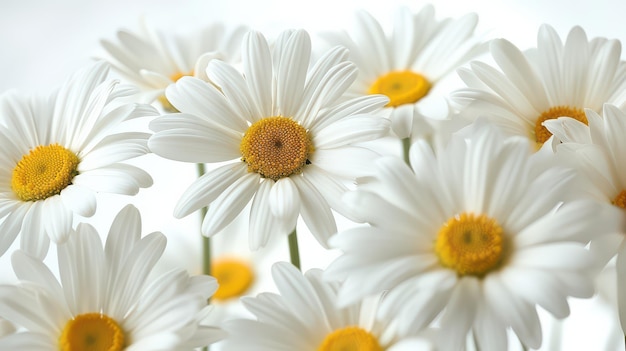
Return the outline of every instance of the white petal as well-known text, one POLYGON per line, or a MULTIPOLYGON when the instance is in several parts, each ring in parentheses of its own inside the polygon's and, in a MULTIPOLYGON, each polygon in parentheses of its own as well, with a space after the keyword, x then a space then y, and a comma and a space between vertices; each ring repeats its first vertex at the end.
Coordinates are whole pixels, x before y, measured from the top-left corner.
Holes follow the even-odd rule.
POLYGON ((296 30, 289 37, 282 51, 277 51, 278 64, 276 74, 276 104, 279 110, 277 111, 280 115, 287 116, 296 116, 302 101, 301 101, 311 53, 311 45, 310 38, 307 32, 303 30, 296 30))
POLYGON ((254 31, 249 31, 244 37, 242 47, 242 62, 244 74, 248 85, 248 89, 255 103, 256 112, 252 117, 259 118, 271 116, 273 111, 272 86, 273 75, 272 60, 268 44, 264 36, 260 32, 254 31))
POLYGON ((97 204, 96 197, 92 190, 78 185, 71 185, 62 190, 60 197, 63 202, 63 204, 73 212, 84 217, 91 217, 95 213, 97 204))
POLYGON ((42 222, 43 213, 42 212, 43 205, 39 202, 35 202, 29 209, 23 218, 22 227, 20 238, 20 248, 35 257, 42 259, 45 257, 48 251, 50 243, 50 239, 44 230, 44 226, 42 222))
POLYGON ((365 115, 355 115, 347 117, 328 126, 322 130, 318 131, 313 137, 313 144, 318 148, 333 148, 355 143, 377 139, 387 135, 389 129, 390 121, 386 119, 367 114, 365 115))
POLYGON ((328 240, 330 236, 337 232, 336 222, 328 204, 322 196, 309 181, 302 177, 291 177, 298 188, 300 194, 301 204, 301 216, 313 235, 323 247, 328 248, 328 240))
POLYGON ((75 234, 63 245, 58 246, 58 260, 60 276, 66 299, 73 315, 98 310, 101 306, 104 283, 106 278, 102 271, 105 266, 104 254, 99 234, 91 225, 80 224, 75 234))
POLYGON ((139 294, 149 274, 165 249, 166 241, 165 236, 159 233, 153 233, 146 236, 135 244, 123 264, 123 268, 117 276, 110 276, 106 286, 107 291, 105 294, 106 300, 104 301, 103 308, 111 318, 121 321, 135 303, 139 294))
POLYGON ((271 188, 269 195, 269 203, 272 214, 280 219, 290 221, 298 216, 300 208, 300 203, 298 189, 289 176, 278 180, 271 188))
POLYGON ((259 188, 256 193, 252 202, 250 215, 249 246, 250 250, 255 251, 264 247, 272 236, 280 237, 285 236, 295 227, 295 222, 285 224, 285 220, 278 220, 273 214, 270 209, 270 194, 274 180, 265 179, 261 181, 259 188))
POLYGON ((209 172, 197 179, 181 196, 174 210, 174 216, 177 218, 182 218, 214 201, 222 192, 238 179, 244 176, 247 172, 245 163, 237 162, 238 163, 224 165, 209 172))
POLYGON ((248 173, 237 179, 224 190, 210 205, 202 224, 202 233, 207 236, 212 236, 221 230, 235 218, 249 202, 259 187, 260 177, 257 173, 248 173))

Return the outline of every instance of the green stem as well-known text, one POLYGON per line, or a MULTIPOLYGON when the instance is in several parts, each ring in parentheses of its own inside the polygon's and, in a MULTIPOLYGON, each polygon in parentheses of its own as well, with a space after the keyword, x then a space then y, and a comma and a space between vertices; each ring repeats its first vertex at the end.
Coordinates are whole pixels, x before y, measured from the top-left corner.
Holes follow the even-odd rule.
POLYGON ((403 158, 406 164, 409 165, 410 165, 409 154, 409 152, 411 144, 411 138, 409 137, 402 139, 403 158))
POLYGON ((289 246, 290 260, 293 265, 300 270, 301 270, 299 250, 298 244, 297 233, 295 227, 294 230, 289 234, 288 239, 289 246))
MULTIPOLYGON (((202 263, 202 273, 206 275, 211 275, 211 247, 210 238, 206 237, 202 235, 202 250, 203 248, 202 254, 203 258, 202 263)), ((203 176, 206 173, 205 164, 203 163, 196 163, 198 176, 199 177, 203 176)), ((201 226, 207 213, 208 209, 207 207, 201 207, 201 226)))
MULTIPOLYGON (((210 238, 205 236, 201 234, 202 240, 202 273, 205 275, 211 275, 211 243, 210 238)), ((204 175, 206 172, 205 163, 197 163, 196 166, 198 178, 204 175)), ((201 213, 200 228, 206 216, 208 211, 208 207, 201 207, 201 213)), ((206 346, 202 348, 202 351, 209 351, 211 346, 206 346)), ((210 298, 208 302, 210 304, 210 298)))

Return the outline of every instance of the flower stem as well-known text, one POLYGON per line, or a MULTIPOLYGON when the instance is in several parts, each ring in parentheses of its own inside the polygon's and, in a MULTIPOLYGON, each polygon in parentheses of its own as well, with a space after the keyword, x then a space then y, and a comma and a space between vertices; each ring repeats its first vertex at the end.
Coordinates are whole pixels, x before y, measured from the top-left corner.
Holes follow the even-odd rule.
MULTIPOLYGON (((202 255, 203 259, 202 264, 202 273, 206 275, 211 275, 211 247, 210 238, 206 237, 202 235, 202 250, 203 248, 202 255)), ((196 163, 198 176, 199 177, 203 176, 206 173, 205 164, 203 163, 196 163)), ((209 209, 206 206, 201 208, 201 225, 209 209)))
POLYGON ((301 270, 299 250, 296 230, 294 227, 294 229, 288 236, 289 250, 290 256, 290 260, 293 265, 300 270, 301 270))
POLYGON ((402 144, 403 158, 406 164, 409 165, 410 165, 409 154, 409 152, 411 144, 411 138, 409 137, 402 139, 402 144))
MULTIPOLYGON (((207 275, 211 275, 211 245, 210 238, 203 235, 201 235, 202 241, 202 274, 207 275)), ((196 166, 198 178, 204 175, 206 172, 205 163, 197 163, 196 166)), ((201 213, 200 228, 206 216, 208 211, 208 207, 201 207, 201 213)), ((201 351, 210 351, 210 346, 204 346, 201 351)), ((210 303, 210 299, 206 302, 210 303)))

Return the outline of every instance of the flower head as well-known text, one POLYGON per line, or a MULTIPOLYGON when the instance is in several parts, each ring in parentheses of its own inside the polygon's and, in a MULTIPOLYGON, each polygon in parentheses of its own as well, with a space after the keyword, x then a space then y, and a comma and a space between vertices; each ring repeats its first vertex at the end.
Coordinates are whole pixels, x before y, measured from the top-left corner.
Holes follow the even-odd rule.
POLYGON ((300 30, 283 32, 277 39, 272 53, 265 38, 258 32, 248 32, 243 41, 243 75, 232 66, 219 60, 209 62, 207 73, 214 85, 192 77, 184 77, 166 90, 166 96, 181 113, 159 117, 150 124, 155 133, 149 141, 150 149, 158 155, 175 160, 200 163, 227 162, 204 175, 188 188, 179 201, 175 211, 177 217, 185 216, 202 207, 209 205, 202 227, 203 235, 213 235, 225 227, 251 202, 250 219, 250 246, 254 249, 264 246, 272 235, 285 235, 293 230, 300 215, 318 241, 325 246, 328 237, 337 230, 331 208, 341 210, 340 196, 347 188, 347 184, 365 169, 374 152, 352 144, 380 138, 387 133, 388 121, 377 113, 388 100, 381 96, 369 96, 336 102, 356 77, 356 67, 346 60, 348 50, 338 47, 330 51, 310 68, 311 43, 307 32, 300 30))
MULTIPOLYGON (((623 136, 626 131, 626 114, 615 106, 610 104, 605 104, 602 110, 602 116, 590 109, 585 110, 588 125, 570 118, 562 117, 544 122, 545 126, 560 141, 556 145, 556 155, 580 170, 585 176, 587 190, 599 201, 607 206, 605 212, 616 212, 621 218, 622 222, 614 237, 600 238, 591 242, 590 249, 599 251, 603 257, 602 263, 606 263, 616 255, 615 269, 609 269, 609 273, 617 280, 617 292, 609 291, 609 295, 616 295, 622 329, 626 331, 626 277, 622 272, 626 271, 626 241, 624 237, 626 233, 626 167, 623 162, 623 156, 626 152, 626 146, 623 136)), ((614 283, 602 288, 606 289, 614 289, 614 283)))
POLYGON ((233 62, 238 62, 240 58, 239 47, 240 40, 247 29, 242 26, 228 28, 225 24, 217 22, 187 33, 171 33, 151 27, 146 21, 142 21, 140 31, 136 33, 126 30, 120 30, 117 34, 117 43, 105 39, 100 42, 108 54, 106 58, 122 76, 140 87, 145 102, 151 102, 158 98, 165 109, 172 109, 164 94, 165 88, 184 76, 196 76, 206 80, 207 78, 204 69, 209 60, 215 58, 233 62))
POLYGON ((12 257, 13 268, 20 281, 19 285, 0 285, 0 316, 22 328, 15 333, 0 339, 0 349, 23 350, 32 349, 56 351, 97 349, 110 351, 135 350, 190 350, 213 342, 223 337, 221 330, 199 324, 208 311, 207 300, 217 287, 214 279, 207 276, 189 276, 182 270, 175 270, 151 279, 149 275, 165 248, 166 240, 162 233, 152 233, 142 238, 139 213, 133 206, 126 206, 113 221, 104 249, 99 235, 93 227, 87 224, 80 224, 65 244, 58 246, 59 281, 43 262, 23 251, 16 251, 12 257))
POLYGON ((118 87, 116 80, 106 80, 108 65, 101 62, 75 73, 50 99, 34 98, 30 100, 11 92, 0 96, 0 159, 0 230, 0 253, 4 253, 19 233, 24 232, 21 239, 22 249, 40 257, 46 254, 50 240, 56 243, 63 243, 71 231, 74 214, 89 217, 96 211, 96 192, 103 192, 134 195, 142 188, 149 187, 152 183, 151 177, 141 169, 122 162, 148 153, 147 142, 149 134, 135 131, 125 121, 139 117, 157 115, 156 110, 148 105, 124 103, 115 100, 132 92, 126 88, 118 87))
POLYGON ((564 44, 554 29, 546 24, 539 29, 537 48, 523 53, 511 43, 502 38, 492 41, 490 46, 491 54, 500 70, 481 62, 473 62, 470 69, 460 69, 459 73, 469 87, 452 93, 452 101, 473 112, 467 116, 484 116, 510 134, 523 136, 534 142, 539 147, 553 135, 542 125, 544 121, 560 117, 570 117, 587 124, 584 109, 591 109, 599 113, 604 103, 626 104, 626 71, 620 58, 621 46, 619 41, 600 38, 588 40, 583 28, 573 27, 564 44))
POLYGON ((277 262, 271 269, 279 294, 271 293, 263 293, 255 297, 247 297, 242 300, 247 309, 255 315, 256 320, 243 319, 226 322, 223 326, 230 336, 222 342, 225 349, 234 351, 253 350, 263 351, 284 350, 323 351, 352 350, 373 351, 409 349, 414 350, 432 350, 432 343, 425 337, 394 334, 391 321, 382 321, 376 317, 380 296, 340 308, 335 305, 339 284, 324 282, 322 278, 322 271, 318 269, 311 269, 304 275, 291 265, 284 262, 277 262))
POLYGON ((359 75, 346 93, 350 97, 361 96, 369 94, 382 94, 388 96, 390 100, 386 106, 391 114, 392 130, 399 138, 407 138, 414 133, 420 135, 431 133, 428 118, 442 118, 447 116, 448 107, 444 99, 445 89, 438 84, 453 71, 482 52, 479 39, 473 35, 478 20, 476 14, 469 14, 458 19, 435 20, 434 6, 426 5, 417 13, 403 7, 399 8, 394 19, 393 33, 386 33, 380 23, 370 14, 364 11, 357 12, 355 29, 348 33, 323 33, 328 43, 345 45, 350 51, 350 59, 355 62, 359 70, 359 75))
POLYGON ((421 330, 437 320, 441 330, 443 350, 463 350, 468 332, 473 331, 481 350, 507 350, 507 327, 513 330, 527 347, 538 348, 541 343, 541 333, 536 304, 561 319, 569 314, 567 296, 590 297, 593 293, 594 257, 584 246, 592 237, 613 232, 618 225, 618 217, 604 215, 602 206, 590 199, 578 188, 574 170, 548 165, 538 153, 532 154, 526 140, 518 137, 504 138, 495 127, 480 122, 453 136, 447 148, 436 154, 424 141, 413 144, 410 155, 412 170, 395 157, 376 160, 372 175, 363 179, 355 191, 344 196, 356 216, 371 225, 345 230, 331 238, 331 246, 344 252, 325 272, 329 279, 344 279, 338 300, 343 304, 362 296, 389 289, 381 308, 383 316, 398 316, 400 330, 421 330))

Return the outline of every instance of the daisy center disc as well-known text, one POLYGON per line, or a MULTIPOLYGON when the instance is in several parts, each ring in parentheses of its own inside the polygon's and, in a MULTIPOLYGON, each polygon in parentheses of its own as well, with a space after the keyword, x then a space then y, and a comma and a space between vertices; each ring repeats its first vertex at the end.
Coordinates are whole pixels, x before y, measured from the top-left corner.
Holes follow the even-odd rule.
POLYGON ((568 117, 573 118, 588 125, 588 122, 586 116, 583 110, 578 108, 574 108, 567 106, 555 106, 557 107, 552 107, 546 111, 543 112, 538 118, 536 122, 535 129, 535 134, 536 140, 538 144, 542 144, 546 142, 552 135, 545 126, 541 125, 544 121, 561 117, 568 117))
POLYGON ((612 204, 623 209, 626 209, 626 190, 622 190, 615 198, 612 202, 612 204))
POLYGON ((253 271, 249 265, 241 260, 230 258, 224 258, 213 262, 211 269, 211 275, 217 279, 219 286, 213 297, 215 300, 227 300, 227 299, 239 297, 245 293, 250 287, 254 280, 254 275, 253 271))
POLYGON ((320 346, 317 351, 383 351, 383 348, 379 344, 377 338, 370 333, 363 329, 358 327, 351 326, 345 328, 336 330, 326 336, 326 337, 320 346))
MULTIPOLYGON (((164 110, 168 112, 179 112, 169 101, 166 97, 165 95, 158 96, 158 100, 161 104, 164 110)), ((177 72, 171 75, 170 77, 171 81, 176 82, 181 78, 185 76, 192 76, 194 75, 194 71, 192 71, 188 73, 177 72)))
POLYGON ((276 180, 296 174, 300 174, 314 148, 305 128, 290 118, 279 116, 262 119, 252 124, 244 134, 240 146, 243 161, 247 163, 249 172, 255 172, 266 178, 276 180))
POLYGON ((422 98, 427 95, 431 87, 431 83, 422 75, 411 71, 406 70, 404 71, 394 71, 380 77, 372 84, 368 92, 370 94, 382 94, 387 96, 390 100, 387 107, 396 107, 405 104, 415 103, 422 98))
POLYGON ((124 332, 114 320, 107 316, 99 313, 88 313, 79 315, 67 322, 62 332, 59 342, 59 347, 61 351, 120 351, 124 349, 124 332))
POLYGON ((38 146, 30 151, 29 155, 24 155, 13 170, 11 184, 12 189, 20 200, 25 201, 35 201, 42 200, 54 195, 58 195, 63 189, 70 185, 72 180, 78 173, 77 168, 79 161, 78 157, 72 152, 57 144, 51 144, 47 146, 38 146))
POLYGON ((467 275, 482 276, 499 266, 503 255, 503 230, 494 219, 483 215, 476 216, 472 213, 463 213, 450 219, 440 228, 435 245, 435 251, 442 265, 455 270, 460 276, 467 275))

